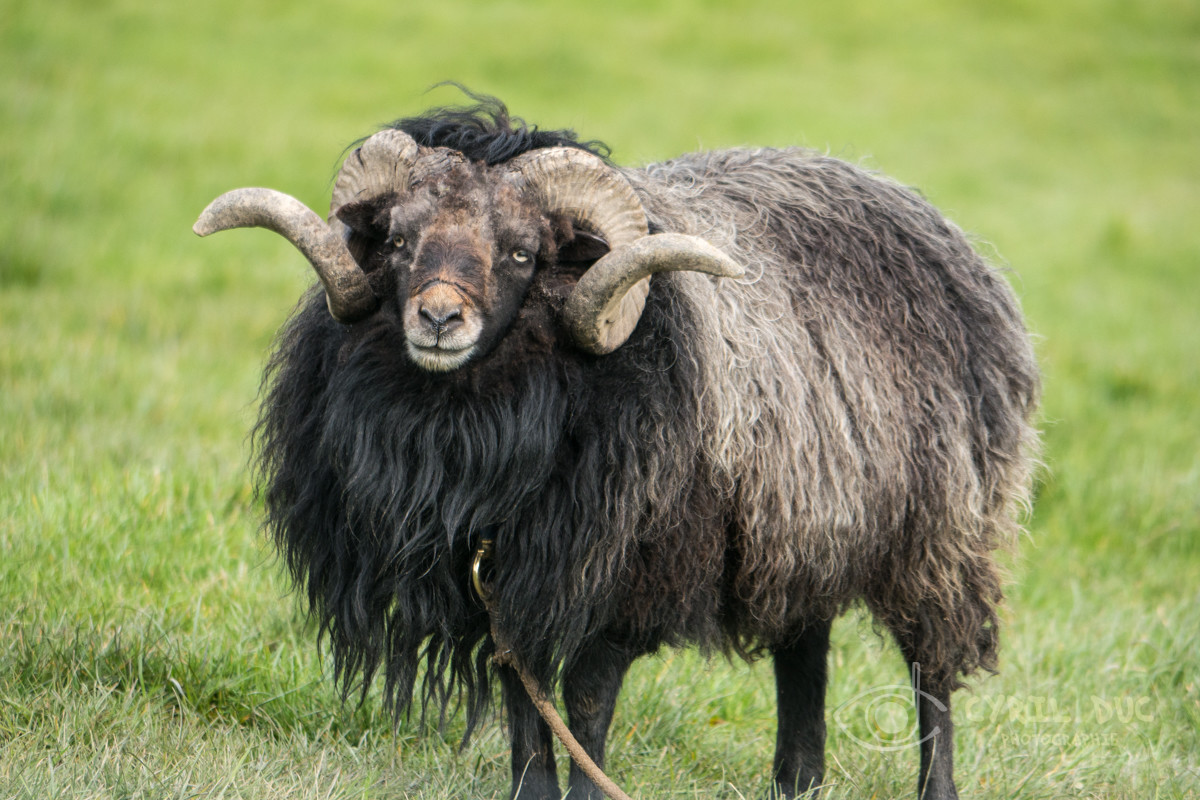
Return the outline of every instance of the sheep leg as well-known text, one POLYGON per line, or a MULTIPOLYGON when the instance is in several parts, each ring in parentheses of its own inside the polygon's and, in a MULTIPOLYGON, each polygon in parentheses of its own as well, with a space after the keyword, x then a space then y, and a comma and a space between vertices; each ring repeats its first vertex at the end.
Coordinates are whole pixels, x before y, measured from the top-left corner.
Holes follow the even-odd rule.
POLYGON ((831 621, 822 620, 809 623, 797 638, 786 644, 773 648, 777 695, 778 730, 773 770, 774 792, 776 797, 792 798, 811 790, 814 797, 823 781, 826 728, 824 716, 824 707, 827 677, 827 661, 831 621))
POLYGON ((504 704, 508 712, 512 759, 512 781, 511 800, 558 800, 562 797, 558 783, 554 757, 552 733, 530 700, 518 675, 512 668, 506 666, 498 670, 504 704))
POLYGON ((922 676, 919 662, 909 659, 919 722, 920 744, 920 766, 918 782, 918 800, 957 800, 958 796, 953 778, 953 723, 951 715, 949 681, 939 680, 929 680, 927 676, 922 676))
MULTIPOLYGON (((600 639, 587 649, 565 675, 563 685, 564 699, 571 731, 583 748, 599 767, 603 769, 607 735, 623 680, 635 654, 600 639)), ((569 797, 584 800, 601 800, 604 794, 572 761, 569 776, 569 797)))

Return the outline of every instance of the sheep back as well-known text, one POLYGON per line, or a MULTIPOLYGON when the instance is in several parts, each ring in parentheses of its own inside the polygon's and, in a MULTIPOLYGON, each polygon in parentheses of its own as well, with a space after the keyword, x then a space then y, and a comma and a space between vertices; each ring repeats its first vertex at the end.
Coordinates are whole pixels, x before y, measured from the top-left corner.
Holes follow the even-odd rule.
POLYGON ((654 228, 701 235, 741 261, 748 273, 739 281, 717 281, 693 274, 671 274, 696 319, 693 355, 702 379, 696 382, 705 455, 731 504, 732 532, 740 559, 732 588, 741 605, 739 632, 768 642, 795 630, 810 615, 831 616, 859 597, 900 640, 909 637, 929 670, 952 674, 993 667, 1000 577, 992 552, 1018 530, 1018 511, 1026 506, 1037 435, 1031 422, 1039 391, 1039 374, 1016 300, 1000 273, 975 252, 962 232, 915 192, 839 160, 800 149, 699 153, 626 173, 639 191, 654 228))

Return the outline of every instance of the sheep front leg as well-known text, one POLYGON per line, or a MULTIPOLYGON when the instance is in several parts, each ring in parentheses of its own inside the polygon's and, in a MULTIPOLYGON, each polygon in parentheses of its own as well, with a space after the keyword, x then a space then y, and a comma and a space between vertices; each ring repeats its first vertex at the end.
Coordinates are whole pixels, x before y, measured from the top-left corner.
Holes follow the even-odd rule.
POLYGON ((796 638, 772 649, 776 679, 778 726, 773 772, 775 797, 792 798, 811 790, 814 797, 823 781, 826 730, 824 712, 831 620, 819 620, 809 623, 796 638))
MULTIPOLYGON (((635 654, 600 639, 585 651, 566 673, 563 686, 565 704, 571 731, 582 747, 599 767, 603 770, 607 735, 623 680, 635 654)), ((572 761, 569 778, 569 797, 584 800, 602 800, 604 794, 572 761)))
POLYGON ((558 784, 554 757, 552 733, 530 700, 518 675, 512 668, 506 666, 498 670, 504 704, 508 712, 512 760, 512 781, 511 800, 560 800, 561 794, 558 784))

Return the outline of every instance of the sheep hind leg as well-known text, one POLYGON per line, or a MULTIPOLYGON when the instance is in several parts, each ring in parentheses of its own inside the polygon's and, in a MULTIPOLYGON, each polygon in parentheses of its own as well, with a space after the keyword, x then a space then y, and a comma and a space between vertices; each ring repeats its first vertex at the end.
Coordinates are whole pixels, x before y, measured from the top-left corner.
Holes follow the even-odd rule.
POLYGON ((824 777, 824 757, 826 730, 824 715, 825 696, 828 670, 827 661, 831 620, 818 620, 809 623, 796 639, 772 649, 776 681, 778 725, 773 770, 773 797, 792 798, 808 793, 808 797, 816 797, 824 777))
POLYGON ((511 800, 560 800, 561 794, 557 779, 552 733, 529 698, 519 677, 509 666, 498 670, 504 704, 508 712, 512 759, 512 779, 511 800))
MULTIPOLYGON (((624 677, 636 654, 600 639, 586 650, 564 677, 563 691, 571 732, 595 763, 603 770, 607 735, 624 677)), ((605 796, 573 761, 570 767, 568 796, 582 800, 600 800, 605 796)))
POLYGON ((909 665, 918 718, 918 731, 920 735, 920 765, 918 781, 918 800, 957 800, 957 793, 953 777, 953 740, 954 730, 950 707, 952 682, 938 675, 922 675, 920 662, 911 654, 906 652, 906 659, 909 665))

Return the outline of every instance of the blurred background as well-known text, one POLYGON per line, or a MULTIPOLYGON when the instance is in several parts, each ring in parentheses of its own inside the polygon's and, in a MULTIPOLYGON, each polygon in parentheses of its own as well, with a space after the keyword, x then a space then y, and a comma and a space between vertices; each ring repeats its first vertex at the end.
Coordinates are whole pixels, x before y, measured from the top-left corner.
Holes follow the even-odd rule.
MULTIPOLYGON (((440 732, 407 720, 394 735, 374 704, 343 708, 328 683, 310 631, 258 530, 247 439, 268 344, 310 279, 306 263, 279 237, 239 231, 201 242, 189 228, 213 196, 235 186, 271 185, 323 210, 344 147, 394 118, 465 100, 446 79, 498 96, 528 122, 608 142, 615 162, 634 166, 694 149, 741 145, 805 145, 879 170, 920 189, 1005 269, 1026 310, 1045 373, 1045 453, 1036 506, 1013 562, 1001 672, 960 701, 959 788, 974 797, 1189 797, 1200 784, 1200 6, 1184 0, 951 3, 945 0, 800 4, 790 0, 614 2, 577 6, 507 0, 180 3, 0 0, 0 743, 0 797, 330 797, 503 796, 507 785, 505 745, 498 724, 459 754, 452 719, 440 732)), ((765 788, 774 734, 769 669, 666 653, 633 672, 614 726, 611 764, 620 779, 647 796, 740 796, 765 788)), ((841 623, 832 665, 829 798, 912 795, 917 753, 865 746, 899 733, 854 705, 863 690, 904 683, 900 658, 859 617, 841 623)))

